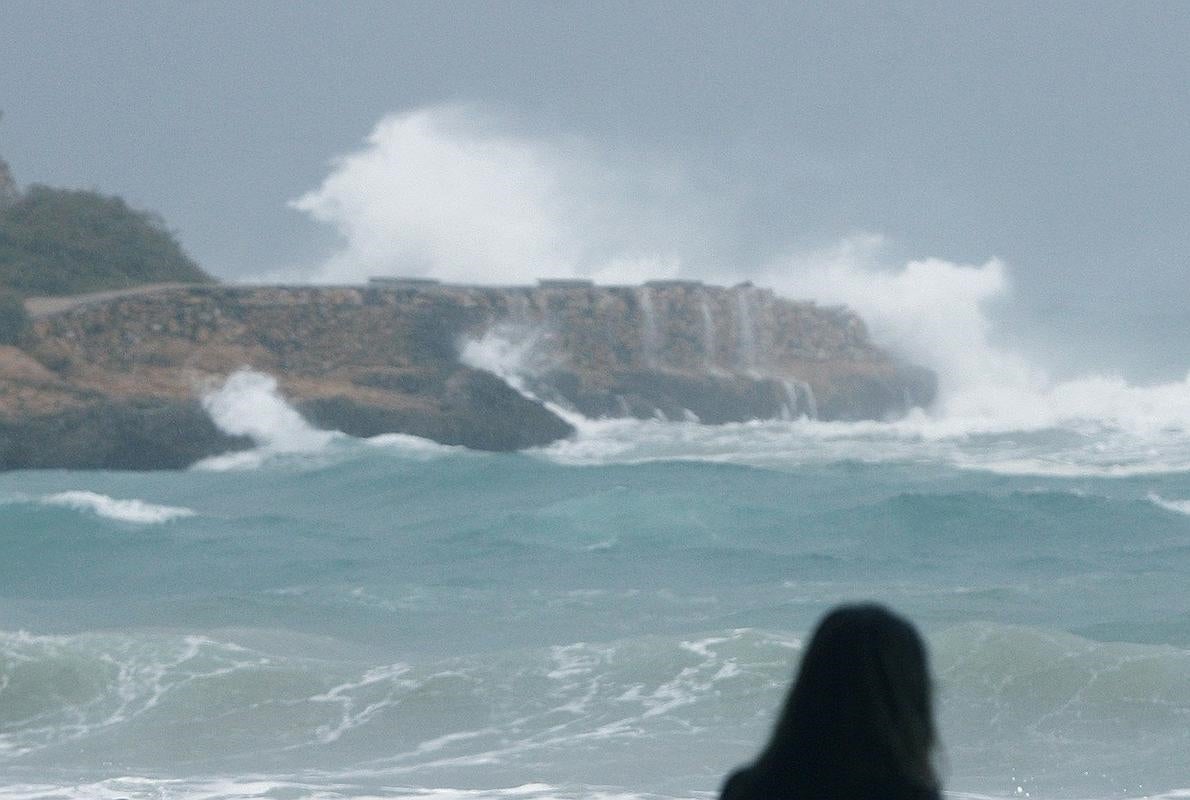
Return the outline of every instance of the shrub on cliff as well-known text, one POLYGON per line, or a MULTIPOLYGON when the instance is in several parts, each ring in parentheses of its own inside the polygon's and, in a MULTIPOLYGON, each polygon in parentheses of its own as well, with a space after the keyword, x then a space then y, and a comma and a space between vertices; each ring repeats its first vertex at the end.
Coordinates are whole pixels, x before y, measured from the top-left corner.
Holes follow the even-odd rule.
POLYGON ((15 345, 19 343, 24 335, 28 330, 30 322, 22 298, 17 293, 0 288, 0 345, 15 345))
POLYGON ((16 201, 19 196, 16 184, 12 177, 10 169, 7 163, 2 159, 0 159, 0 207, 2 207, 16 201))
POLYGON ((185 253, 157 216, 131 209, 122 199, 87 191, 61 190, 35 184, 0 210, 0 285, 29 294, 68 294, 120 288, 155 282, 208 282, 212 280, 185 253))

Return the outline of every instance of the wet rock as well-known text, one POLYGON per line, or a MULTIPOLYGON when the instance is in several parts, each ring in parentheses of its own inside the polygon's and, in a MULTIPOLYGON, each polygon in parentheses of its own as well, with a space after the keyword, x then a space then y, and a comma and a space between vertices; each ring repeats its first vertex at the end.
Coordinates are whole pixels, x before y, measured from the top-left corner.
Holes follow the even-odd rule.
POLYGON ((57 468, 127 470, 182 469, 205 457, 249 447, 253 443, 242 437, 228 436, 216 427, 197 401, 179 402, 134 401, 125 403, 100 402, 68 409, 59 413, 36 415, 0 421, 0 469, 24 469, 57 468))

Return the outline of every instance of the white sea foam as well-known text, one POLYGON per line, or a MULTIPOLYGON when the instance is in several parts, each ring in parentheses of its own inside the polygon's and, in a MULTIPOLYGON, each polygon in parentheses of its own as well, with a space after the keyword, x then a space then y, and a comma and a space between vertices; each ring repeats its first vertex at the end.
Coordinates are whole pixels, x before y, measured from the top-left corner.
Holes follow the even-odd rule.
MULTIPOLYGON (((478 789, 401 787, 352 783, 333 779, 315 783, 305 776, 273 776, 251 775, 240 778, 218 778, 167 779, 127 776, 88 783, 10 783, 0 787, 0 800, 160 800, 242 800, 249 797, 270 800, 281 797, 309 800, 713 800, 719 792, 698 791, 681 794, 660 794, 602 787, 553 786, 539 783, 478 789)), ((952 800, 1035 800, 1048 800, 1044 795, 1020 793, 993 794, 946 791, 943 796, 952 800)), ((1120 795, 1117 800, 1183 800, 1190 797, 1190 789, 1180 789, 1154 794, 1120 795)), ((1075 800, 1093 800, 1079 795, 1075 800)))
MULTIPOLYGON (((562 464, 642 463, 666 460, 693 460, 754 465, 774 468, 841 461, 934 463, 1005 474, 1059 477, 1123 477, 1190 471, 1190 413, 1183 406, 1190 396, 1190 382, 1137 389, 1117 380, 1100 379, 1059 383, 1046 397, 1058 399, 1048 406, 1035 395, 1031 413, 1020 408, 1008 415, 974 414, 916 409, 898 421, 824 422, 808 419, 759 421, 708 427, 693 421, 617 419, 590 420, 570 409, 534 395, 529 382, 549 364, 547 336, 541 329, 497 327, 479 339, 460 342, 462 362, 495 373, 528 398, 539 400, 576 427, 577 436, 532 452, 562 464)), ((274 377, 242 369, 204 398, 204 404, 223 431, 252 437, 259 447, 205 459, 195 467, 210 470, 253 468, 280 456, 325 456, 336 442, 348 447, 351 438, 311 427, 282 397, 274 377)), ((403 434, 386 434, 367 440, 367 444, 425 458, 461 450, 403 434)))
POLYGON ((843 462, 928 464, 1008 474, 1066 478, 1089 477, 1119 478, 1190 471, 1190 435, 1169 433, 1152 440, 1117 431, 1048 429, 1039 431, 970 431, 953 420, 939 419, 919 410, 898 421, 822 422, 805 419, 755 421, 706 427, 695 423, 629 419, 575 420, 577 436, 529 452, 536 456, 567 465, 638 464, 662 461, 696 461, 745 465, 776 469, 843 462))
POLYGON ((407 434, 397 433, 386 433, 367 438, 363 442, 372 447, 396 451, 412 456, 433 457, 454 453, 461 453, 467 449, 456 445, 444 445, 425 438, 407 434))
POLYGON ((231 435, 248 436, 259 445, 278 452, 300 452, 322 449, 335 434, 310 426, 293 407, 289 405, 279 391, 277 380, 272 376, 246 368, 232 373, 220 387, 204 396, 201 403, 221 430, 231 435))
POLYGON ((81 490, 71 490, 41 497, 40 502, 46 505, 57 506, 93 513, 102 517, 128 523, 145 524, 158 524, 181 518, 194 516, 196 511, 185 507, 152 504, 139 499, 116 499, 96 492, 81 490))
POLYGON ((879 262, 880 237, 851 238, 830 250, 799 256, 774 267, 766 274, 782 293, 848 304, 866 320, 876 341, 913 361, 932 368, 939 377, 939 398, 927 414, 914 415, 891 427, 895 434, 911 433, 929 439, 1061 430, 1085 438, 1086 448, 1042 455, 1036 463, 1017 453, 1004 460, 995 452, 977 460, 1001 471, 1075 473, 1084 468, 1091 474, 1136 474, 1145 470, 1135 457, 1163 469, 1185 470, 1190 464, 1190 378, 1147 386, 1134 385, 1113 374, 1092 374, 1056 381, 1026 356, 994 344, 992 306, 1011 297, 1011 283, 1007 266, 995 258, 981 265, 960 264, 937 259, 917 260, 893 269, 879 262))
POLYGON ((394 695, 397 690, 406 690, 418 687, 418 682, 402 678, 412 669, 408 665, 400 663, 369 669, 360 679, 343 683, 310 698, 311 702, 337 705, 340 709, 340 717, 332 723, 321 725, 314 732, 321 743, 326 744, 337 741, 344 733, 365 724, 374 716, 390 708, 394 703, 394 695), (356 695, 362 689, 372 688, 378 685, 384 686, 383 697, 360 703, 356 695))
MULTIPOLYGON (((28 772, 0 787, 0 800, 169 797, 190 800, 237 798, 457 798, 461 800, 575 800, 712 798, 723 773, 704 764, 738 764, 744 742, 760 742, 786 686, 799 643, 793 635, 738 627, 687 637, 659 636, 455 657, 428 664, 363 664, 274 654, 200 636, 92 634, 62 637, 0 632, 0 689, 26 700, 19 719, 4 718, 0 759, 51 746, 109 748, 129 759, 159 756, 181 725, 192 738, 172 743, 189 759, 196 741, 215 745, 205 756, 242 765, 245 745, 257 747, 269 773, 241 773, 216 766, 217 775, 167 779, 130 775, 86 783, 86 772, 28 772), (153 748, 137 749, 160 730, 169 732, 153 748), (322 758, 328 751, 349 757, 328 766, 322 758), (275 757, 292 751, 281 768, 275 757)), ((1103 736, 1103 726, 1123 725, 1139 751, 1155 746, 1157 763, 1184 747, 1188 652, 1167 646, 1102 643, 1047 629, 976 623, 949 628, 930 637, 941 681, 945 725, 998 730, 994 763, 1010 764, 1039 751, 1032 770, 1013 773, 1012 786, 1023 785, 1038 799, 1036 775, 1074 750, 1091 763, 1110 748, 1121 749, 1119 733, 1103 736)), ((1121 797, 1129 794, 1091 791, 1061 797, 1121 797)), ((984 741, 971 733, 960 741, 984 741)))
POLYGON ((314 428, 282 397, 275 377, 245 368, 231 374, 221 386, 205 394, 202 399, 203 406, 220 430, 232 436, 247 436, 256 443, 257 449, 215 456, 199 462, 195 468, 217 471, 257 467, 270 457, 280 454, 319 453, 341 434, 314 428))
POLYGON ((0 631, 0 691, 20 700, 20 704, 8 706, 28 716, 24 718, 5 716, 0 727, 0 756, 18 756, 127 725, 158 706, 171 693, 195 679, 227 675, 238 670, 258 666, 258 656, 232 643, 221 643, 200 635, 144 637, 120 634, 36 635, 21 631, 0 631))

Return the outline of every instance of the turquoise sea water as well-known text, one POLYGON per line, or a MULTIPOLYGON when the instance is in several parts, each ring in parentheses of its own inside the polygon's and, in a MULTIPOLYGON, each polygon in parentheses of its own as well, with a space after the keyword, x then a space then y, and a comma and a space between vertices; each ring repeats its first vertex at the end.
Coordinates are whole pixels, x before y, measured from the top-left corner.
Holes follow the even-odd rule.
POLYGON ((428 797, 433 798, 705 798, 760 745, 792 674, 804 636, 824 610, 839 602, 874 597, 917 620, 929 639, 937 678, 946 785, 956 796, 1102 798, 1190 795, 1190 448, 1180 432, 1073 426, 989 431, 953 430, 925 419, 886 424, 760 423, 720 427, 658 422, 588 423, 576 440, 537 453, 484 455, 394 435, 365 442, 311 431, 281 407, 256 451, 172 473, 34 472, 0 474, 0 798, 428 797))

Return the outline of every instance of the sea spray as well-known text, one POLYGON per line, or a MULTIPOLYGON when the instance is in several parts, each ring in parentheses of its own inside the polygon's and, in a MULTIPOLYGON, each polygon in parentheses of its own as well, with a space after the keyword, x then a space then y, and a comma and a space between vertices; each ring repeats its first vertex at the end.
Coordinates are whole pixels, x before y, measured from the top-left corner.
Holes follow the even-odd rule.
POLYGON ((337 432, 315 428, 283 397, 274 376, 245 369, 232 374, 224 383, 203 396, 203 405, 217 426, 227 434, 248 436, 258 445, 252 450, 231 452, 203 459, 194 465, 195 469, 206 471, 257 469, 269 461, 285 460, 289 463, 299 463, 302 456, 313 457, 324 463, 328 458, 350 459, 365 447, 414 459, 434 458, 463 449, 455 446, 444 445, 422 437, 396 432, 378 435, 361 441, 337 432))
POLYGON ((702 321, 702 337, 704 365, 708 371, 713 372, 717 369, 716 324, 705 292, 700 299, 699 308, 702 321))
POLYGON ((751 286, 740 286, 735 290, 736 304, 737 339, 737 355, 738 359, 737 368, 744 372, 755 372, 759 362, 759 355, 757 349, 757 339, 752 306, 753 301, 752 296, 751 286))
MULTIPOLYGON (((796 381, 795 384, 801 392, 805 400, 806 406, 806 412, 810 419, 817 419, 819 415, 817 400, 812 385, 806 381, 796 381)), ((912 408, 911 404, 907 402, 906 406, 907 410, 912 408)))
POLYGON ((547 328, 541 325, 521 325, 513 323, 502 323, 491 327, 477 338, 463 338, 458 344, 460 363, 473 368, 487 371, 500 378, 523 397, 542 404, 557 416, 577 427, 588 422, 587 418, 554 395, 541 393, 534 380, 559 364, 559 357, 547 328))
POLYGON ((640 331, 642 360, 647 368, 658 368, 659 361, 662 345, 662 331, 654 305, 651 287, 643 286, 636 290, 637 303, 640 311, 640 331))
POLYGON ((913 260, 897 270, 872 265, 872 259, 846 243, 835 251, 813 254, 773 268, 770 274, 776 288, 784 294, 848 304, 866 321, 876 342, 904 357, 933 369, 939 379, 939 397, 929 414, 939 425, 973 432, 1035 431, 1060 428, 1120 431, 1139 438, 1160 438, 1161 431, 1190 432, 1190 379, 1138 387, 1114 375, 1088 375, 1056 381, 1024 355, 995 344, 991 306, 1010 297, 1011 284, 1007 265, 995 259, 981 265, 958 264, 938 259, 913 260))
POLYGON ((258 467, 264 459, 284 454, 317 453, 324 451, 341 434, 312 427, 282 396, 277 381, 273 376, 245 368, 232 373, 222 385, 206 393, 202 399, 203 407, 222 431, 231 435, 249 437, 257 444, 256 449, 210 457, 195 465, 198 469, 217 470, 258 467))
POLYGON ((519 393, 532 399, 539 400, 529 387, 530 380, 545 372, 551 364, 546 331, 542 326, 507 323, 502 323, 489 328, 479 338, 464 338, 459 343, 459 361, 466 366, 487 371, 501 378, 519 393))
POLYGON ((249 369, 242 369, 231 374, 220 387, 204 395, 202 399, 203 406, 220 429, 231 435, 250 437, 257 445, 275 452, 292 452, 315 451, 323 448, 335 434, 312 427, 281 395, 276 377, 249 369))

